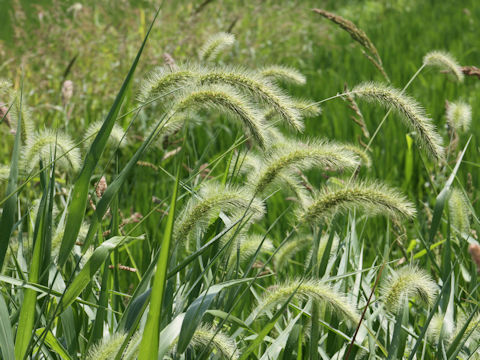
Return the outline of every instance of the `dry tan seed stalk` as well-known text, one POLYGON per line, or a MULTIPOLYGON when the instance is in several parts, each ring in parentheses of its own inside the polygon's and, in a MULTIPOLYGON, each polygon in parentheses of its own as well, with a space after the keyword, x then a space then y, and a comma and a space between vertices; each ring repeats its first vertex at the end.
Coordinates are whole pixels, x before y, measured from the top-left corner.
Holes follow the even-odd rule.
POLYGON ((480 245, 476 244, 470 244, 468 250, 471 256, 477 267, 477 272, 480 273, 480 245))
POLYGON ((480 80, 480 69, 474 66, 464 66, 461 68, 463 73, 468 76, 477 76, 480 80))
POLYGON ((351 37, 366 49, 368 53, 364 53, 369 60, 379 69, 388 81, 388 76, 387 76, 382 64, 382 61, 376 48, 372 42, 368 37, 364 31, 360 29, 352 22, 340 16, 322 9, 313 9, 314 12, 319 14, 324 17, 338 25, 348 33, 349 33, 351 37))
POLYGON ((365 138, 369 139, 370 135, 367 127, 365 121, 364 117, 357 104, 353 96, 349 93, 349 90, 346 83, 344 86, 345 99, 349 102, 349 108, 354 112, 356 116, 352 115, 351 118, 357 125, 359 125, 365 138))

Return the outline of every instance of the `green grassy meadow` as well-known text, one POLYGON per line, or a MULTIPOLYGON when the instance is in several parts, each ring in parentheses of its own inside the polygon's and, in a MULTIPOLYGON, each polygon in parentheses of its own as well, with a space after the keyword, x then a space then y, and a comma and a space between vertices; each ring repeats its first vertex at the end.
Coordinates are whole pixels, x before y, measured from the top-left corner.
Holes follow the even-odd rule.
POLYGON ((480 67, 480 6, 473 0, 449 1, 220 1, 40 1, 0 0, 0 245, 0 359, 480 359, 480 257, 478 207, 480 177, 477 116, 480 112, 480 75, 467 75, 465 66, 480 67), (321 8, 353 22, 346 30, 314 11, 321 8))

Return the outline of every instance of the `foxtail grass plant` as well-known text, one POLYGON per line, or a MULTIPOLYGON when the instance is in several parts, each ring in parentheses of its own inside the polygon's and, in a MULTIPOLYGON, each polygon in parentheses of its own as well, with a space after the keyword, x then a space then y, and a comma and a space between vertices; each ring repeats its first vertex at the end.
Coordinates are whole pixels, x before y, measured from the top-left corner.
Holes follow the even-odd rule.
POLYGON ((200 59, 204 61, 212 61, 223 51, 227 49, 233 45, 235 41, 235 36, 232 34, 221 32, 223 33, 218 33, 211 36, 205 43, 200 50, 200 59))
POLYGON ((442 139, 438 133, 431 119, 426 114, 424 109, 414 99, 391 87, 376 83, 364 83, 354 87, 352 91, 357 97, 373 102, 377 102, 388 108, 392 108, 398 112, 405 123, 414 133, 421 146, 424 147, 428 155, 436 160, 440 160, 444 158, 442 143, 442 139))
MULTIPOLYGON (((169 2, 162 6, 161 43, 148 44, 149 30, 116 97, 111 91, 126 61, 109 64, 108 82, 101 83, 102 57, 93 55, 72 37, 80 55, 58 69, 45 59, 49 73, 36 82, 37 73, 45 75, 42 66, 31 68, 29 63, 47 55, 41 51, 23 61, 24 70, 8 71, 16 61, 5 60, 1 67, 11 81, 0 81, 0 122, 2 161, 0 167, 0 359, 179 359, 426 359, 474 358, 480 340, 478 311, 480 255, 477 208, 478 168, 474 145, 476 104, 472 84, 475 79, 453 83, 440 76, 428 80, 428 98, 422 90, 427 81, 419 74, 431 65, 461 81, 464 69, 449 53, 429 52, 419 68, 400 89, 367 79, 381 76, 341 47, 345 39, 331 32, 321 52, 316 48, 318 37, 309 37, 310 26, 320 33, 317 16, 295 16, 306 11, 299 2, 276 13, 272 20, 291 12, 289 23, 278 22, 275 32, 296 36, 295 44, 287 37, 267 43, 264 34, 273 8, 266 3, 255 17, 236 17, 237 11, 229 11, 228 24, 216 10, 225 3, 205 1, 194 6, 181 6, 181 22, 195 37, 168 26, 169 2), (383 147, 374 141, 391 111, 409 128, 406 147, 390 127, 383 129, 383 147), (445 126, 437 129, 420 102, 438 118, 451 98, 469 100, 448 103, 445 126), (379 124, 361 101, 377 103, 388 109, 379 124), (93 84, 80 77, 88 58, 96 58, 93 84), (414 141, 430 156, 425 157, 411 149, 414 141), (451 136, 445 157, 441 138, 451 136), (146 76, 136 73, 138 67, 152 67, 146 76), (410 85, 417 100, 405 94, 410 85), (339 97, 346 102, 322 104, 339 97), (153 45, 153 50, 142 56, 144 48, 153 45), (114 98, 108 113, 103 106, 114 98), (215 33, 218 24, 228 32, 215 33), (341 73, 331 70, 347 64, 341 73), (203 30, 205 13, 210 23, 203 30), (465 148, 459 155, 455 144, 465 148), (339 141, 326 138, 335 133, 339 141), (240 35, 239 43, 230 32, 240 35)), ((347 19, 359 6, 353 2, 336 9, 340 15, 317 9, 313 11, 345 29, 388 81, 387 68, 396 86, 406 76, 366 19, 347 19)), ((61 26, 71 18, 84 27, 86 17, 101 24, 111 16, 95 7, 75 4, 61 26)), ((145 32, 146 7, 122 12, 122 25, 145 32), (128 13, 138 14, 139 24, 130 25, 128 13)), ((122 30, 114 20, 93 43, 117 49, 104 38, 122 30)), ((124 60, 132 53, 128 36, 121 46, 124 60)), ((395 55, 395 60, 411 66, 414 60, 395 55)), ((458 53, 461 61, 471 61, 472 52, 458 53)), ((119 1, 117 8, 131 9, 131 3, 119 1)), ((15 28, 22 18, 15 4, 15 28)), ((0 48, 7 55, 16 44, 0 48)), ((392 27, 382 26, 382 34, 389 35, 392 27)), ((458 17, 448 25, 458 30, 458 17)), ((38 24, 50 23, 51 13, 38 24)), ((439 20, 438 32, 446 30, 439 20)))
POLYGON ((445 71, 453 75, 457 81, 462 82, 464 81, 464 75, 461 67, 451 54, 443 51, 431 51, 424 56, 423 60, 424 66, 434 66, 440 68, 440 70, 445 71))
POLYGON ((347 299, 344 295, 336 291, 330 285, 314 280, 308 280, 301 282, 295 280, 290 282, 274 286, 260 302, 257 308, 259 314, 277 305, 281 304, 293 294, 294 298, 301 299, 311 299, 318 302, 324 306, 330 311, 334 313, 339 317, 351 323, 356 324, 359 319, 359 314, 355 308, 347 299))
POLYGON ((391 277, 381 291, 385 307, 390 311, 396 312, 399 311, 404 299, 409 299, 416 298, 422 303, 427 306, 432 305, 434 297, 437 291, 437 286, 429 274, 425 271, 414 266, 406 266, 397 271, 394 271, 391 277))
POLYGON ((379 183, 352 182, 342 187, 334 186, 326 187, 320 191, 312 198, 311 203, 302 208, 298 209, 297 214, 298 221, 301 223, 314 223, 318 221, 327 220, 337 213, 343 212, 355 209, 362 210, 369 216, 380 215, 390 216, 396 218, 405 218, 409 219, 414 217, 416 213, 414 206, 401 194, 396 190, 379 183))
POLYGON ((470 105, 462 101, 448 103, 446 114, 447 121, 448 125, 456 131, 466 132, 469 130, 472 119, 472 111, 470 105))

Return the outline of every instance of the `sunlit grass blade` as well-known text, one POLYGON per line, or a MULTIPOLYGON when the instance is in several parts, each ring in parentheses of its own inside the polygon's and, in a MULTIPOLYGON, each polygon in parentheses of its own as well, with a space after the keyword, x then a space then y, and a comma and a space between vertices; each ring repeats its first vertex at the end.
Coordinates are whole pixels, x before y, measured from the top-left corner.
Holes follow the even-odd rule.
POLYGON ((115 236, 104 242, 98 247, 95 250, 89 258, 81 270, 74 278, 71 284, 68 285, 64 294, 58 306, 59 306, 60 312, 64 311, 67 307, 73 303, 77 297, 93 279, 93 277, 113 250, 124 244, 128 241, 135 239, 134 237, 115 236))
POLYGON ((2 295, 0 293, 0 353, 3 359, 8 360, 15 360, 14 350, 13 331, 11 326, 8 308, 2 295))
POLYGON ((178 343, 177 350, 179 353, 183 353, 188 346, 198 326, 200 325, 203 315, 208 309, 210 305, 220 291, 227 287, 228 287, 253 280, 250 278, 242 278, 244 279, 233 280, 220 284, 216 284, 212 286, 205 292, 200 295, 189 307, 186 313, 183 321, 178 343))
POLYGON ((160 253, 157 264, 157 268, 154 277, 150 302, 150 306, 144 331, 140 346, 138 360, 147 360, 157 358, 158 354, 161 316, 161 312, 163 301, 166 283, 170 252, 170 247, 172 239, 175 214, 180 178, 180 166, 178 166, 176 180, 174 185, 170 207, 164 232, 163 240, 161 244, 160 253))
POLYGON ((85 213, 87 202, 89 184, 92 175, 105 148, 116 120, 128 88, 133 78, 134 73, 150 33, 161 8, 159 8, 156 13, 154 18, 139 50, 119 91, 111 108, 89 150, 84 161, 83 166, 76 180, 72 194, 71 201, 68 208, 68 213, 65 227, 67 230, 64 234, 59 252, 58 260, 58 264, 61 268, 65 264, 76 241, 85 213))
MULTIPOLYGON (((42 268, 45 258, 45 246, 48 241, 47 237, 52 235, 47 233, 51 226, 51 208, 49 205, 51 198, 49 194, 55 187, 49 186, 44 182, 44 190, 37 213, 34 231, 34 241, 32 259, 29 269, 28 280, 32 283, 40 283, 42 272, 42 268)), ((25 336, 25 334, 34 334, 34 324, 36 317, 37 292, 31 289, 24 289, 24 298, 20 309, 19 322, 15 342, 15 359, 22 359, 26 356, 30 344, 34 335, 25 336)), ((51 185, 55 181, 54 172, 52 168, 52 175, 49 180, 51 185)))
MULTIPOLYGON (((0 222, 0 272, 1 272, 7 250, 15 219, 17 197, 17 193, 10 196, 3 206, 2 216, 0 222)), ((9 179, 6 192, 6 197, 7 197, 14 192, 17 185, 18 173, 18 169, 21 147, 21 140, 22 122, 18 121, 10 168, 9 179)))

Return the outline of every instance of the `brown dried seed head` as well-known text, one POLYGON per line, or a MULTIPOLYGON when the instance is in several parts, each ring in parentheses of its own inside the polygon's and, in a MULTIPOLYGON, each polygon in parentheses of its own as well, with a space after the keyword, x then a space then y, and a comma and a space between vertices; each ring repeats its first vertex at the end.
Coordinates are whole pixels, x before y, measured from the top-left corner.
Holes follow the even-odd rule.
POLYGON ((73 95, 73 91, 74 87, 73 88, 73 83, 71 80, 67 80, 63 83, 62 88, 62 99, 64 104, 66 104, 69 102, 73 95))
POLYGON ((106 179, 103 175, 102 177, 99 181, 96 188, 96 195, 100 198, 101 198, 107 188, 107 184, 106 179))
POLYGON ((480 273, 480 245, 478 244, 470 244, 468 250, 472 258, 472 259, 476 264, 477 268, 477 272, 480 273))

